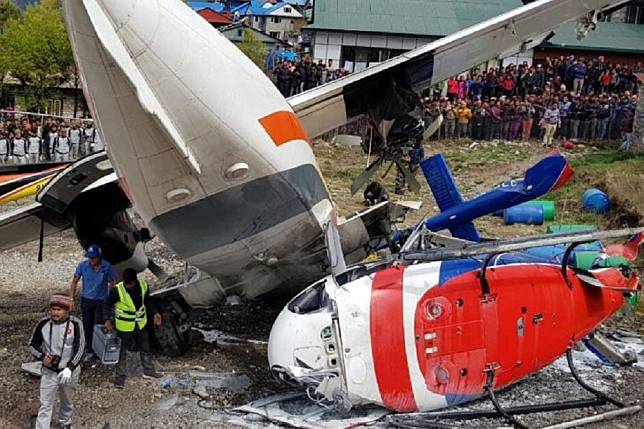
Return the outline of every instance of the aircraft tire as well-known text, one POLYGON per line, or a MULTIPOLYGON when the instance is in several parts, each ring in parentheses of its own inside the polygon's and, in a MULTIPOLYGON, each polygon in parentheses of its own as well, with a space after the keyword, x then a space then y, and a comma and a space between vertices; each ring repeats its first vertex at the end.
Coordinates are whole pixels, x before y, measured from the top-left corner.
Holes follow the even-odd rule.
POLYGON ((154 326, 153 334, 155 342, 160 352, 171 357, 177 357, 183 355, 190 347, 189 339, 190 323, 188 314, 177 300, 159 302, 158 307, 163 319, 163 323, 159 326, 154 326))

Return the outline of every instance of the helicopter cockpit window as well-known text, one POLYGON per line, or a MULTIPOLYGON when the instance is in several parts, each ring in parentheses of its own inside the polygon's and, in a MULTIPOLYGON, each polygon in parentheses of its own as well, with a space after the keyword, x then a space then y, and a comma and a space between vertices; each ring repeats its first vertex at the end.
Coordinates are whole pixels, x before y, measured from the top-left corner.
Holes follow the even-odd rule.
POLYGON ((326 281, 321 281, 312 287, 304 291, 289 303, 288 308, 291 312, 298 314, 307 314, 324 308, 328 305, 329 299, 328 295, 325 290, 325 285, 326 281))

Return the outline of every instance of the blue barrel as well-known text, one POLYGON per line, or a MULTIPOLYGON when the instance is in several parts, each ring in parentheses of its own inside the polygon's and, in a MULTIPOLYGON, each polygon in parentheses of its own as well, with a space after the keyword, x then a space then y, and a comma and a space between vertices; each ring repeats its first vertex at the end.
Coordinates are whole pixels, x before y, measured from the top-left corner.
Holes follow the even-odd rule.
POLYGON ((529 206, 520 205, 504 210, 504 221, 506 225, 511 225, 516 223, 534 225, 542 225, 544 221, 544 208, 540 205, 529 206))
POLYGON ((592 213, 598 214, 605 213, 610 209, 610 201, 607 194, 598 189, 590 188, 584 192, 583 197, 583 205, 586 210, 592 213))

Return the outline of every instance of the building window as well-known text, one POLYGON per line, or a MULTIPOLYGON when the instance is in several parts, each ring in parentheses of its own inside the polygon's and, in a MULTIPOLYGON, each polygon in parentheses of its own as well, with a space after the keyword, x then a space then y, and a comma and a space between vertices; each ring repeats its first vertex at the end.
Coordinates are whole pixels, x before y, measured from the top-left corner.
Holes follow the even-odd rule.
POLYGON ((259 17, 257 16, 255 16, 254 19, 255 22, 259 22, 259 17))
POLYGON ((271 22, 275 23, 279 23, 281 22, 281 18, 277 17, 271 17, 271 22))
POLYGON ((47 100, 46 111, 47 114, 54 115, 62 116, 63 112, 62 104, 62 100, 58 99, 49 99, 51 100, 47 100))
POLYGON ((284 10, 285 13, 289 13, 293 10, 289 7, 285 7, 284 10))
POLYGON ((278 32, 270 32, 269 35, 274 38, 279 38, 280 33, 278 32))
POLYGON ((238 37, 242 37, 243 35, 243 30, 239 29, 238 28, 237 33, 238 37))

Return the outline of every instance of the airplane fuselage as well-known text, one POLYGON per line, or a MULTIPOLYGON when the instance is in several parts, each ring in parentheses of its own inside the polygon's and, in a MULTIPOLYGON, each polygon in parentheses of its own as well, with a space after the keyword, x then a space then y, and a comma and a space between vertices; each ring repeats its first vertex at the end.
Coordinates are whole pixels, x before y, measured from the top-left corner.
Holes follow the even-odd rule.
POLYGON ((285 283, 306 285, 323 274, 326 264, 322 227, 330 219, 333 208, 306 135, 289 105, 266 76, 228 40, 186 6, 174 0, 119 2, 96 0, 69 0, 64 3, 67 24, 90 107, 107 142, 109 155, 126 191, 145 222, 175 253, 193 265, 217 277, 225 289, 255 297, 285 283))

